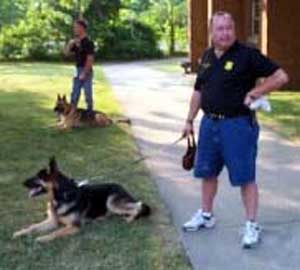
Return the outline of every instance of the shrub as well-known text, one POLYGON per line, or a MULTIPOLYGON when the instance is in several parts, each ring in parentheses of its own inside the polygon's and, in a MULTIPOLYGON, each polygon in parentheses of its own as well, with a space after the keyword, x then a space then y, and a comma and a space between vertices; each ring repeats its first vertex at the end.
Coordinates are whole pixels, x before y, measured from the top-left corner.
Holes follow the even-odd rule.
POLYGON ((91 36, 94 40, 97 45, 97 49, 96 56, 98 59, 113 60, 121 59, 122 60, 136 59, 147 58, 153 58, 161 56, 162 54, 158 47, 157 41, 158 39, 153 30, 146 26, 136 21, 121 21, 113 25, 109 26, 102 25, 102 27, 99 27, 97 32, 95 32, 95 28, 91 36))
MULTIPOLYGON (((0 57, 3 59, 17 59, 40 60, 58 60, 62 55, 63 47, 65 42, 68 38, 67 35, 71 35, 72 30, 71 25, 69 33, 57 26, 58 22, 57 18, 49 13, 28 14, 27 18, 15 25, 7 27, 1 31, 0 38, 0 57)), ((96 43, 96 59, 115 60, 119 59, 123 60, 147 58, 153 58, 161 56, 161 52, 158 48, 157 42, 158 38, 151 28, 137 21, 132 20, 130 21, 120 21, 112 23, 106 22, 90 24, 89 32, 92 40, 96 43)))

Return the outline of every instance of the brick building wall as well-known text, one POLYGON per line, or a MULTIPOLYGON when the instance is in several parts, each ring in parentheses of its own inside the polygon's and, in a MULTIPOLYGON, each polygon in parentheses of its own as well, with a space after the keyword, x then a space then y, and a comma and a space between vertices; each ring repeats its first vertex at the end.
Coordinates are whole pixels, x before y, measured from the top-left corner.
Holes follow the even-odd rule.
POLYGON ((190 49, 189 50, 189 57, 192 63, 192 70, 195 71, 198 64, 198 60, 202 53, 208 45, 208 5, 208 1, 190 0, 189 1, 188 5, 189 9, 189 14, 190 14, 188 22, 189 26, 188 28, 189 44, 190 49))
MULTIPOLYGON (((294 89, 300 89, 300 29, 299 25, 300 1, 294 0, 287 1, 285 0, 260 0, 264 9, 262 13, 262 29, 258 45, 262 50, 266 54, 275 61, 279 63, 288 73, 290 77, 290 82, 287 88, 294 89)), ((199 58, 208 44, 208 19, 210 16, 208 6, 212 6, 211 12, 222 10, 230 12, 236 20, 237 34, 239 40, 244 41, 248 41, 251 34, 251 14, 252 10, 251 6, 253 0, 189 0, 190 28, 189 26, 190 48, 190 59, 195 71, 195 67, 199 58)))
POLYGON ((292 89, 300 89, 300 30, 299 23, 300 1, 294 0, 295 1, 278 0, 274 1, 268 1, 266 6, 265 6, 267 14, 267 34, 266 41, 267 55, 281 65, 288 73, 290 78, 290 82, 288 86, 292 89))
POLYGON ((224 1, 217 0, 213 0, 213 12, 221 10, 221 11, 225 11, 230 12, 235 20, 236 24, 236 31, 238 39, 242 41, 247 41, 248 34, 249 34, 247 30, 248 25, 248 21, 247 20, 249 19, 247 15, 249 13, 247 9, 246 8, 245 9, 247 0, 238 0, 240 1, 232 0, 222 0, 224 1))

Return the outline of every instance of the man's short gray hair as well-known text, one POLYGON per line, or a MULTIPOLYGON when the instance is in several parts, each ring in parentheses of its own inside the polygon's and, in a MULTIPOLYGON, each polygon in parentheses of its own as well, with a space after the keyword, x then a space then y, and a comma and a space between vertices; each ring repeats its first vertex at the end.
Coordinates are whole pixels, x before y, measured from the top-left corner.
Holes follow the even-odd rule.
POLYGON ((212 16, 209 23, 209 27, 211 28, 213 24, 215 18, 218 17, 225 17, 230 19, 230 21, 231 19, 233 23, 235 22, 233 17, 232 14, 228 13, 230 12, 222 11, 216 11, 212 16))

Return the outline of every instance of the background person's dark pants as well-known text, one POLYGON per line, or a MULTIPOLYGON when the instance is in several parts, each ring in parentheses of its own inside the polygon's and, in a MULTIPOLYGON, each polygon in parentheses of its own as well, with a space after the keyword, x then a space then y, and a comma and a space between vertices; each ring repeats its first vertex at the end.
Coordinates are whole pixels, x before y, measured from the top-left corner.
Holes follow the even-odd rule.
POLYGON ((92 72, 86 75, 86 76, 85 80, 79 80, 79 76, 84 68, 76 68, 76 73, 73 79, 73 84, 71 96, 71 103, 77 107, 81 92, 81 88, 85 89, 84 90, 85 95, 85 99, 87 106, 87 110, 92 111, 93 109, 93 100, 92 81, 93 76, 92 72))

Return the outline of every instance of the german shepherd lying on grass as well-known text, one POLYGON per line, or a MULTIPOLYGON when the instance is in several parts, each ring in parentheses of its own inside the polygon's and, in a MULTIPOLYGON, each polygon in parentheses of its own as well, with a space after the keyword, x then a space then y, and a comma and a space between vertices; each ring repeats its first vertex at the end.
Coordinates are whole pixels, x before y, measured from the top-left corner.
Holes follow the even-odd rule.
POLYGON ((43 236, 36 238, 37 242, 45 242, 68 235, 74 234, 79 231, 80 227, 85 223, 94 220, 101 220, 110 214, 114 214, 122 216, 129 223, 141 217, 145 217, 150 215, 151 211, 150 207, 144 203, 135 199, 121 186, 117 184, 88 184, 80 185, 76 181, 65 176, 58 168, 54 157, 49 161, 49 169, 42 169, 34 176, 28 179, 24 182, 24 186, 29 190, 29 197, 35 197, 44 194, 48 194, 47 211, 47 219, 39 223, 31 225, 14 233, 14 238, 36 232, 52 232, 43 236))
POLYGON ((76 127, 106 127, 114 123, 125 123, 130 124, 130 119, 123 119, 113 120, 108 117, 105 113, 98 111, 94 111, 90 112, 80 108, 76 108, 73 104, 68 103, 65 94, 62 98, 58 93, 54 111, 57 115, 58 119, 57 127, 61 130, 69 130, 76 127))

